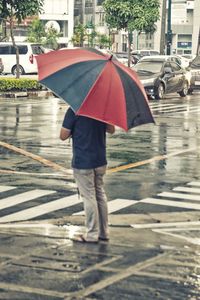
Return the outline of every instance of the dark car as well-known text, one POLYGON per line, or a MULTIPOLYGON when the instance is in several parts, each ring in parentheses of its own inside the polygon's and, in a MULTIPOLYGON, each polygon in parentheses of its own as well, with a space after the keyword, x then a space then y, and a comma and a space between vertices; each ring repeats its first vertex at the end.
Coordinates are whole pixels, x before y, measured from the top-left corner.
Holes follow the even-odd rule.
POLYGON ((0 60, 0 74, 2 74, 4 70, 4 67, 3 62, 1 57, 0 60))
POLYGON ((188 68, 188 70, 190 74, 190 83, 189 92, 190 94, 194 91, 192 90, 200 90, 200 54, 193 59, 188 68))
POLYGON ((135 70, 139 77, 141 82, 145 89, 146 93, 149 98, 162 99, 165 93, 166 94, 177 92, 181 97, 185 97, 188 92, 188 84, 189 86, 188 80, 186 77, 186 71, 178 64, 174 62, 170 61, 168 57, 148 57, 144 60, 139 61, 132 69, 135 70))

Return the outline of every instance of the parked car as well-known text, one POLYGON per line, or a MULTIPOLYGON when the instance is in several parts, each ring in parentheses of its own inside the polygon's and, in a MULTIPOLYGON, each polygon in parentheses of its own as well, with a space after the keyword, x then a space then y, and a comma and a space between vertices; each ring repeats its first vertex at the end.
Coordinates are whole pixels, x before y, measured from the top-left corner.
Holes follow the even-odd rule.
MULTIPOLYGON (((95 49, 105 54, 112 55, 113 55, 113 59, 115 59, 125 65, 128 66, 128 53, 126 52, 113 52, 109 49, 95 49)), ((131 64, 132 66, 132 61, 131 64)))
POLYGON ((140 55, 132 54, 131 53, 133 64, 135 64, 140 60, 141 56, 140 55))
POLYGON ((155 50, 146 49, 148 50, 142 49, 144 50, 134 50, 130 53, 133 55, 136 55, 141 57, 146 56, 158 55, 160 54, 159 51, 155 50))
POLYGON ((193 91, 194 90, 200 90, 200 55, 197 55, 192 61, 187 69, 190 74, 190 82, 189 93, 190 95, 193 91))
POLYGON ((132 63, 135 64, 142 58, 147 56, 158 55, 159 55, 159 52, 155 50, 135 50, 131 52, 132 59, 132 63))
POLYGON ((188 67, 190 63, 190 59, 181 55, 174 55, 174 58, 178 60, 176 62, 180 64, 183 68, 187 68, 188 67))
POLYGON ((181 56, 187 59, 191 62, 195 57, 195 55, 189 54, 182 54, 181 56))
MULTIPOLYGON (((117 59, 119 61, 125 65, 128 66, 128 53, 126 52, 117 52, 113 53, 117 59)), ((130 57, 131 61, 130 60, 131 67, 134 63, 135 65, 135 59, 134 61, 132 54, 130 57)))
MULTIPOLYGON (((174 55, 155 55, 150 57, 155 58, 165 59, 169 61, 174 62, 178 64, 183 68, 185 68, 189 66, 189 61, 187 60, 186 62, 186 59, 181 57, 182 56, 174 55)), ((140 58, 140 61, 147 60, 149 59, 149 56, 144 56, 140 58)))
POLYGON ((119 61, 127 66, 128 64, 128 53, 126 52, 115 52, 114 54, 116 57, 118 61, 119 61))
POLYGON ((181 66, 175 62, 169 60, 168 56, 157 56, 153 57, 150 56, 140 61, 132 68, 138 75, 144 87, 148 97, 158 99, 162 99, 165 94, 177 92, 181 97, 185 97, 188 92, 188 86, 189 84, 185 74, 186 74, 185 70, 181 66))
MULTIPOLYGON (((24 42, 19 42, 21 43, 16 43, 18 47, 19 51, 19 68, 20 74, 33 73, 37 73, 37 64, 35 58, 34 60, 34 56, 43 53, 45 53, 45 48, 44 48, 39 44, 30 43, 24 42)), ((2 59, 4 63, 4 73, 9 73, 16 74, 16 50, 12 43, 10 42, 0 42, 0 56, 2 59)))
POLYGON ((3 62, 1 56, 0 59, 0 74, 2 74, 4 70, 4 67, 3 62))

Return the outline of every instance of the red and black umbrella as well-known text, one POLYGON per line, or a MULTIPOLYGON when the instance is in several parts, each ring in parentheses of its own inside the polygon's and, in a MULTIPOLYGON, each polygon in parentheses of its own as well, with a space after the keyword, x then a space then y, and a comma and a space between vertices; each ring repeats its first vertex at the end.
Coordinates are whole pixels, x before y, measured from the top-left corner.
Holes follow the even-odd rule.
POLYGON ((149 107, 145 91, 135 72, 122 64, 110 55, 105 54, 95 49, 77 48, 75 49, 69 49, 54 51, 37 56, 38 72, 40 82, 55 93, 59 97, 63 99, 69 104, 76 114, 86 116, 118 126, 126 130, 139 125, 149 123, 155 123, 149 107))

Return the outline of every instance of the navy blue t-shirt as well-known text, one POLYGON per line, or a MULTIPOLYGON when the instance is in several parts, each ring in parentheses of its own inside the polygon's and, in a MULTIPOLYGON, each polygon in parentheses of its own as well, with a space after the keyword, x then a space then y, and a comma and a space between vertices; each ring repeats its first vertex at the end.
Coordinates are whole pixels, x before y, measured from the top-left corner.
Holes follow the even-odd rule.
POLYGON ((90 118, 83 116, 79 116, 75 115, 75 114, 71 108, 69 108, 66 113, 64 119, 62 126, 67 129, 71 130, 73 143, 73 152, 72 167, 79 169, 90 169, 99 167, 107 164, 106 157, 106 124, 100 121, 90 118))

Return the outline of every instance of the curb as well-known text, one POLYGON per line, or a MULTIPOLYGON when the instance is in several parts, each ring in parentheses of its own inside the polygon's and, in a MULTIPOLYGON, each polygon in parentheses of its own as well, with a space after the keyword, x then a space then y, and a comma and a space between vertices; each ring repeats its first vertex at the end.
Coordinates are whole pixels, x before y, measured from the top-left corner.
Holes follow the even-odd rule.
POLYGON ((28 91, 26 92, 6 92, 0 93, 0 98, 20 98, 24 97, 29 98, 43 98, 43 97, 47 98, 53 95, 52 92, 48 91, 28 91))

